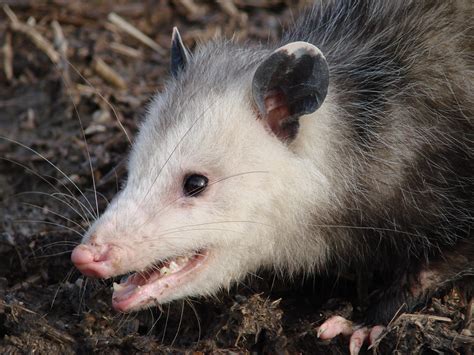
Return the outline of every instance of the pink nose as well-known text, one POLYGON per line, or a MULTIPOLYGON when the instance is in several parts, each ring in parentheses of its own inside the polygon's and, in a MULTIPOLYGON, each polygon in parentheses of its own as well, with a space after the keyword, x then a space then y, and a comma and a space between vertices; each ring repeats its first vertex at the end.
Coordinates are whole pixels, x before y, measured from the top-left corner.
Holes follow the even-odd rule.
POLYGON ((81 244, 75 247, 71 255, 71 260, 81 273, 87 276, 99 278, 107 278, 113 275, 111 255, 111 248, 106 245, 101 246, 81 244))

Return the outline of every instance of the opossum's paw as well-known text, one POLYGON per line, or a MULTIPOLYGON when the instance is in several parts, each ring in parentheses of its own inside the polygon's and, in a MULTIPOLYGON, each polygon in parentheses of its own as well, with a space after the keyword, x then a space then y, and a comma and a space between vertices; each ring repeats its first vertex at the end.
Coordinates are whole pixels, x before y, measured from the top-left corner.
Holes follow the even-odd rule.
POLYGON ((386 327, 380 326, 375 326, 370 328, 363 326, 359 326, 340 316, 333 316, 324 322, 319 328, 317 334, 320 339, 327 340, 332 339, 339 335, 350 337, 349 344, 350 354, 353 355, 358 354, 364 343, 370 344, 374 344, 386 327))

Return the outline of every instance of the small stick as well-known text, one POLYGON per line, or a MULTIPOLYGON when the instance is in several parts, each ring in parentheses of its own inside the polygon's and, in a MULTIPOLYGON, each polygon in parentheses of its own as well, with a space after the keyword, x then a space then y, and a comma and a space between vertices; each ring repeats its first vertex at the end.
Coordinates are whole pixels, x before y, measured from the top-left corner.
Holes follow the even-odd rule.
POLYGON ((5 42, 2 49, 3 50, 3 54, 4 60, 3 62, 5 75, 7 80, 10 81, 13 79, 13 52, 11 42, 11 33, 7 31, 5 38, 5 42))
POLYGON ((92 63, 92 67, 96 72, 100 76, 106 81, 116 87, 120 89, 126 89, 127 86, 125 81, 113 68, 106 64, 103 60, 99 58, 95 58, 92 63))
POLYGON ((10 26, 12 30, 25 34, 34 44, 48 56, 53 63, 57 64, 60 60, 60 56, 58 52, 54 49, 53 45, 45 38, 33 27, 21 22, 10 8, 8 5, 4 5, 3 9, 10 21, 10 26))
POLYGON ((447 317, 433 315, 419 314, 413 314, 405 313, 400 316, 400 318, 404 318, 419 319, 424 319, 436 321, 445 322, 452 322, 452 319, 451 319, 447 317))
POLYGON ((143 56, 141 51, 131 47, 122 44, 117 42, 113 42, 110 44, 110 48, 114 51, 118 53, 135 59, 139 59, 143 56))
POLYGON ((70 82, 69 68, 68 63, 67 55, 68 43, 65 37, 61 27, 59 23, 54 19, 51 24, 54 34, 54 46, 58 49, 60 56, 60 62, 59 66, 62 73, 67 86, 69 86, 70 82))
POLYGON ((203 9, 202 9, 195 4, 193 0, 175 0, 178 4, 182 6, 187 13, 187 17, 192 20, 201 17, 204 13, 203 9))
POLYGON ((232 18, 236 19, 239 23, 241 25, 245 25, 247 22, 248 18, 246 14, 238 10, 233 0, 217 0, 218 3, 224 12, 232 18))
POLYGON ((146 35, 141 31, 129 23, 121 17, 113 12, 108 14, 108 20, 128 34, 140 41, 154 50, 163 56, 165 54, 165 50, 152 39, 146 35))
POLYGON ((54 43, 55 47, 59 50, 60 55, 66 59, 67 55, 68 44, 61 27, 59 23, 55 20, 53 20, 51 24, 54 34, 54 43))

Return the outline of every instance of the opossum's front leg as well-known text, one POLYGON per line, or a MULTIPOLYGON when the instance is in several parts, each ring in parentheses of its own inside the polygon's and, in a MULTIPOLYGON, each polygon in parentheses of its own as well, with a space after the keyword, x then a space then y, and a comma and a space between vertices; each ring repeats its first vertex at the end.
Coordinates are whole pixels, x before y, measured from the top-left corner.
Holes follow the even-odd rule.
POLYGON ((371 327, 359 325, 339 316, 334 316, 327 320, 319 327, 318 336, 322 339, 331 339, 339 335, 350 336, 350 341, 349 345, 351 354, 357 354, 365 342, 373 345, 383 332, 385 328, 379 324, 387 324, 397 315, 413 311, 427 303, 432 296, 446 292, 454 285, 461 286, 468 301, 474 292, 472 277, 474 273, 474 245, 466 243, 459 246, 420 266, 415 270, 411 269, 399 274, 397 280, 393 282, 391 286, 371 294, 368 308, 365 314, 364 324, 376 325, 371 327), (463 250, 462 254, 459 250, 463 250))

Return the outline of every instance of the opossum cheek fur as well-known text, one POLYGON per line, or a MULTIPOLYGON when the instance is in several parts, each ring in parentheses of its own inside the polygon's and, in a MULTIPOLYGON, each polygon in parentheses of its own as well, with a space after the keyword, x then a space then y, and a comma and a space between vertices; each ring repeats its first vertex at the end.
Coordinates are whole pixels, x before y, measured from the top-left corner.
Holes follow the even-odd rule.
MULTIPOLYGON (((113 304, 115 309, 124 312, 135 310, 157 303, 164 303, 187 296, 203 296, 214 293, 223 287, 228 287, 232 281, 241 279, 245 273, 256 268, 255 260, 260 261, 265 253, 257 230, 251 228, 253 218, 247 214, 244 208, 229 216, 229 211, 218 206, 228 204, 228 199, 238 199, 238 191, 225 193, 226 188, 216 183, 213 187, 218 191, 205 191, 202 197, 181 198, 179 203, 173 204, 173 200, 181 197, 177 191, 178 187, 165 186, 164 192, 152 191, 150 200, 158 199, 159 203, 143 202, 147 195, 130 185, 115 199, 101 218, 96 222, 81 245, 74 250, 72 259, 76 266, 83 274, 94 277, 106 278, 132 273, 114 285, 113 304), (223 213, 215 213, 220 209, 223 213), (250 227, 246 225, 246 221, 250 223, 250 227)), ((213 182, 213 174, 209 174, 213 182)), ((229 205, 233 209, 236 205, 229 205)))
MULTIPOLYGON (((317 157, 307 155, 307 147, 298 143, 301 128, 319 130, 326 124, 323 106, 321 117, 299 117, 312 113, 321 106, 328 89, 328 73, 324 57, 316 47, 302 42, 296 42, 282 47, 269 56, 266 52, 245 75, 239 72, 219 92, 219 75, 231 73, 219 67, 219 57, 213 57, 216 72, 207 77, 218 81, 208 83, 200 76, 195 78, 181 69, 174 71, 181 79, 170 82, 167 88, 152 104, 131 152, 127 184, 72 254, 73 263, 85 275, 104 278, 133 273, 120 283, 114 285, 113 305, 117 310, 125 312, 190 296, 203 296, 212 294, 262 267, 292 270, 313 268, 323 264, 326 250, 323 241, 316 240, 307 222, 315 211, 314 206, 327 204, 327 179, 317 166, 324 166, 323 157, 327 155, 327 137, 315 141, 321 154, 317 157), (187 178, 198 177, 191 185, 207 185, 198 195, 186 191, 187 178), (321 90, 307 92, 306 87, 316 87, 321 90), (297 100, 287 97, 285 93, 294 93, 297 100), (288 73, 289 77, 281 78, 278 73, 288 73), (298 80, 311 80, 303 84, 298 80)), ((195 61, 195 73, 205 65, 195 61)))

